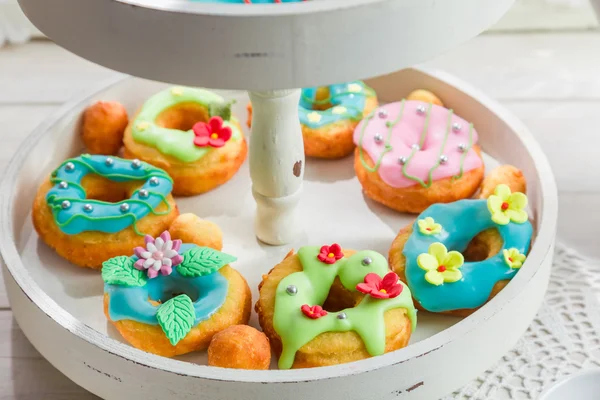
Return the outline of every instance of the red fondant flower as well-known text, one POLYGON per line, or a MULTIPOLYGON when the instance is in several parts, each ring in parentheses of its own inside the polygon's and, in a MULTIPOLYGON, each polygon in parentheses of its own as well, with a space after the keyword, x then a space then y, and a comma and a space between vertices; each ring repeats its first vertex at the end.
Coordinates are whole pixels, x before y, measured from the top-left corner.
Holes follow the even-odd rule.
POLYGON ((344 257, 341 247, 339 244, 336 243, 329 246, 325 245, 321 247, 320 252, 317 257, 320 261, 329 264, 334 264, 338 260, 344 257))
POLYGON ((357 290, 363 293, 368 294, 372 297, 380 299, 394 298, 401 294, 403 287, 399 282, 399 278, 397 274, 393 272, 390 272, 385 275, 383 279, 378 275, 374 273, 367 274, 364 279, 364 283, 359 283, 356 287, 357 290))
POLYGON ((301 310, 303 314, 312 319, 317 319, 324 316, 328 314, 322 307, 318 305, 312 306, 312 307, 307 304, 305 304, 301 306, 301 310))
POLYGON ((209 123, 199 122, 194 125, 192 129, 195 135, 194 142, 195 145, 201 147, 209 146, 214 147, 223 147, 227 141, 231 138, 232 134, 231 128, 223 125, 223 119, 218 116, 210 118, 209 123))

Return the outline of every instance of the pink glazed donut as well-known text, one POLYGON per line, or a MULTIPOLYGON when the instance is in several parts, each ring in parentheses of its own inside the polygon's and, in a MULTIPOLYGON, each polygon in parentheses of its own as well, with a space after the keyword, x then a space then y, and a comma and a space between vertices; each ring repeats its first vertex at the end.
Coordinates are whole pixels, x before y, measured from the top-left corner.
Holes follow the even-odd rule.
POLYGON ((479 146, 477 145, 478 135, 472 124, 454 114, 453 110, 440 106, 419 101, 404 100, 379 107, 357 126, 354 133, 354 141, 357 146, 355 153, 355 171, 365 193, 368 197, 397 211, 415 213, 420 213, 434 203, 447 203, 470 197, 476 192, 483 178, 484 166, 479 146))

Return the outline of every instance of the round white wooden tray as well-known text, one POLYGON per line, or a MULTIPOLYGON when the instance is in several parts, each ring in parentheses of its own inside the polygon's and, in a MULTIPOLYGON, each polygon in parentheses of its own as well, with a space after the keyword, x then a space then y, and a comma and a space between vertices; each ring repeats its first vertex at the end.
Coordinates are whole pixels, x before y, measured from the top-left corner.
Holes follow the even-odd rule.
MULTIPOLYGON (((40 353, 62 372, 84 388, 106 399, 184 399, 237 400, 241 398, 274 400, 337 399, 353 400, 436 399, 462 385, 486 369, 511 348, 528 326, 540 304, 547 285, 552 258, 557 216, 557 194, 553 176, 546 159, 526 128, 506 110, 461 82, 440 72, 432 73, 411 69, 369 81, 383 102, 398 100, 415 88, 427 88, 434 91, 461 116, 474 122, 480 134, 480 142, 486 153, 486 164, 511 163, 522 169, 528 181, 528 192, 536 234, 528 260, 510 284, 488 304, 468 318, 458 319, 420 312, 418 326, 408 347, 382 356, 332 367, 294 370, 245 371, 206 367, 204 353, 192 354, 176 359, 169 359, 142 352, 126 344, 102 314, 103 284, 98 272, 77 268, 58 257, 38 238, 30 223, 30 207, 39 182, 65 158, 79 154, 82 150, 78 132, 82 109, 98 100, 120 100, 132 112, 151 94, 164 85, 135 78, 122 78, 109 83, 67 105, 31 134, 15 156, 0 187, 0 249, 5 262, 4 275, 13 311, 21 328, 40 353)), ((177 200, 182 212, 194 212, 219 224, 224 232, 225 251, 239 257, 233 265, 244 274, 252 288, 255 302, 259 278, 282 258, 291 247, 337 242, 348 248, 373 249, 385 254, 397 231, 415 217, 393 212, 364 198, 353 171, 351 158, 335 161, 306 160, 304 196, 299 205, 304 231, 291 246, 270 247, 257 241, 253 232, 254 205, 247 165, 226 185, 205 195, 177 200)), ((234 111, 244 121, 247 96, 239 92, 223 92, 226 96, 239 100, 234 111)))
POLYGON ((184 0, 18 0, 30 20, 51 39, 76 54, 103 66, 144 78, 187 85, 229 89, 264 90, 308 87, 382 75, 425 61, 480 33, 498 20, 515 0, 316 0, 299 3, 273 4, 235 4, 201 3, 184 0))

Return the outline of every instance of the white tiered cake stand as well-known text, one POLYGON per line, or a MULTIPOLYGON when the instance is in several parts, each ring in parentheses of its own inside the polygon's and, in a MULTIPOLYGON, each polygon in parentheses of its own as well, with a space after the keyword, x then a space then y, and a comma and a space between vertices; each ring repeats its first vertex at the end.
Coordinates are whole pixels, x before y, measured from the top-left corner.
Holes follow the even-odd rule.
MULTIPOLYGON (((256 287, 261 277, 293 246, 339 241, 348 248, 370 248, 385 253, 396 231, 410 220, 360 197, 360 187, 351 173, 351 159, 333 163, 304 159, 297 110, 300 88, 386 74, 429 58, 479 33, 503 15, 513 0, 319 0, 293 4, 253 5, 210 4, 171 0, 20 0, 21 6, 35 25, 58 44, 99 64, 149 79, 186 85, 227 89, 249 89, 254 111, 250 148, 249 171, 245 166, 231 182, 209 194, 177 201, 181 209, 215 220, 225 231, 225 250, 241 259, 235 266, 249 281, 256 301, 256 287), (325 217, 339 223, 318 224, 325 217), (255 240, 254 233, 262 242, 284 246, 267 246, 255 240)), ((460 82, 441 73, 407 70, 368 81, 383 101, 396 101, 413 89, 427 87, 441 96, 462 116, 477 125, 488 166, 500 161, 516 165, 525 172, 537 235, 527 262, 507 287, 487 305, 465 320, 423 314, 410 346, 399 351, 353 363, 316 369, 254 371, 230 370, 203 366, 204 358, 165 359, 127 346, 106 322, 101 311, 102 288, 96 272, 74 269, 39 242, 29 221, 31 199, 41 178, 64 158, 77 154, 81 146, 77 135, 81 111, 95 100, 119 100, 132 112, 163 84, 130 77, 110 82, 71 103, 35 131, 15 157, 0 188, 0 249, 5 262, 5 279, 14 314, 29 340, 52 364, 82 387, 108 399, 291 399, 324 398, 358 400, 407 398, 435 399, 466 383, 504 354, 526 329, 541 301, 548 280, 556 225, 556 187, 547 161, 523 125, 502 108, 460 82)), ((222 94, 239 100, 233 111, 240 117, 249 96, 231 91, 222 94)))

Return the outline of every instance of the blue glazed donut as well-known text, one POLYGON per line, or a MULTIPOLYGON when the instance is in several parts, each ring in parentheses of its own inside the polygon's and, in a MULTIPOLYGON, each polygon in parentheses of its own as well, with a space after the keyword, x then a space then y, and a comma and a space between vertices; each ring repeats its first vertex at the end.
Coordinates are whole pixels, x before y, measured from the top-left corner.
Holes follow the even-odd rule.
POLYGON ((35 197, 32 213, 33 224, 41 239, 61 256, 79 266, 99 269, 104 260, 123 253, 144 242, 144 234, 157 235, 167 229, 179 213, 171 193, 173 182, 165 171, 138 160, 128 160, 117 157, 85 154, 78 157, 67 159, 42 182, 35 197))
POLYGON ((407 283, 416 301, 423 309, 433 312, 445 312, 459 310, 471 310, 480 307, 489 299, 496 284, 501 281, 512 279, 524 261, 529 250, 533 229, 525 210, 527 199, 522 193, 511 193, 506 185, 499 185, 494 195, 482 200, 463 200, 447 204, 436 204, 431 206, 418 216, 407 239, 404 231, 400 232, 390 251, 390 262, 392 267, 407 283), (502 241, 500 251, 481 261, 466 262, 462 254, 473 239, 479 234, 492 228, 496 229, 502 241), (402 253, 404 260, 398 255, 402 253))
MULTIPOLYGON (((178 293, 186 293, 192 301, 195 312, 194 326, 210 318, 222 305, 226 299, 228 288, 228 282, 222 275, 215 273, 194 277, 184 277, 179 273, 177 268, 173 268, 172 272, 168 275, 159 275, 153 279, 149 279, 144 286, 129 286, 110 284, 105 284, 105 293, 109 295, 110 302, 108 310, 109 316, 112 321, 131 320, 152 325, 158 325, 157 314, 159 306, 151 304, 147 299, 151 299, 164 303, 178 293)), ((182 244, 179 253, 183 254, 187 251, 198 246, 190 244, 182 244)), ((137 256, 130 257, 134 262, 138 260, 137 256)))
POLYGON ((161 214, 153 210, 162 203, 167 204, 167 210, 161 213, 168 214, 171 210, 165 197, 171 192, 173 185, 172 180, 165 171, 144 162, 97 155, 81 155, 81 156, 67 160, 52 173, 51 182, 55 184, 47 193, 46 198, 48 205, 51 209, 57 226, 66 234, 74 235, 87 231, 96 231, 108 233, 116 233, 131 225, 135 226, 136 222, 151 213, 161 214), (87 175, 92 173, 117 182, 137 181, 141 180, 145 181, 144 185, 137 189, 129 199, 114 203, 86 198, 86 191, 81 185, 82 179, 87 175))
POLYGON ((165 231, 158 238, 146 237, 146 246, 134 248, 135 255, 113 257, 103 263, 102 275, 105 285, 104 305, 105 315, 127 341, 135 347, 158 355, 173 356, 207 348, 213 335, 229 326, 247 323, 250 313, 251 293, 243 277, 228 265, 236 258, 211 248, 198 246, 194 244, 182 244, 180 240, 172 240, 169 232, 165 231))

